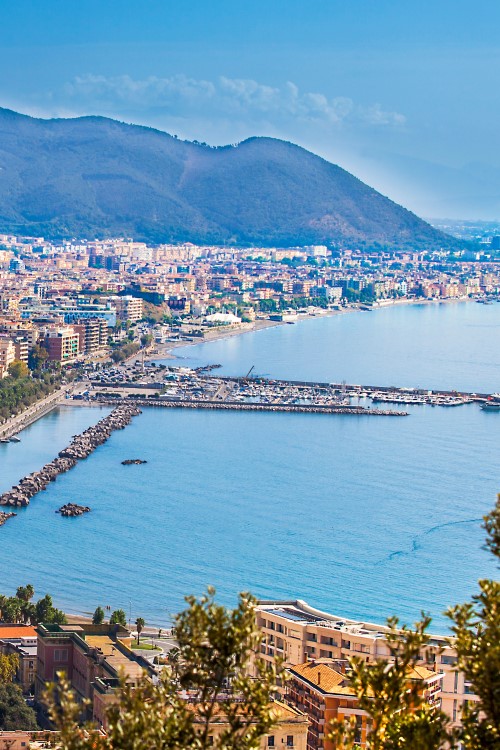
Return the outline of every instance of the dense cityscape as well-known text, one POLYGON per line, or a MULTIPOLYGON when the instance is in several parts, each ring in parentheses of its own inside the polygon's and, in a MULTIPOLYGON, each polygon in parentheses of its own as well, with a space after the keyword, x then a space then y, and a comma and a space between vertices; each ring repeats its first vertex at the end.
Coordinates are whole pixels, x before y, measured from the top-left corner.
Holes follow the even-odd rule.
POLYGON ((15 360, 27 363, 31 351, 41 345, 51 361, 67 363, 108 351, 109 344, 115 347, 113 358, 118 361, 122 353, 134 353, 131 345, 140 343, 140 335, 133 330, 141 320, 142 336, 151 335, 158 344, 177 339, 196 340, 226 331, 247 330, 264 322, 293 322, 298 314, 317 315, 354 307, 365 309, 400 302, 475 298, 486 303, 498 296, 500 288, 500 238, 495 236, 477 249, 454 253, 438 250, 431 252, 386 251, 360 252, 316 246, 289 249, 201 247, 189 244, 154 246, 122 239, 53 244, 41 238, 28 238, 0 235, 0 374, 4 377, 15 360))

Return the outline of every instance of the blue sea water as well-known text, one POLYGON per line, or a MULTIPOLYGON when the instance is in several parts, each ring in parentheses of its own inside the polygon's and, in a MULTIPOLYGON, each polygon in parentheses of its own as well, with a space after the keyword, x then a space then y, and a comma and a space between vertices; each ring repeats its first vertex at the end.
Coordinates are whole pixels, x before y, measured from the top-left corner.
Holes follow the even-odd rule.
MULTIPOLYGON (((232 605, 239 590, 249 589, 261 598, 300 598, 335 614, 379 622, 394 613, 410 622, 424 609, 434 615, 434 630, 446 630, 445 607, 471 597, 478 578, 498 573, 483 547, 480 518, 491 507, 500 488, 500 415, 469 406, 456 408, 412 407, 408 418, 393 418, 147 409, 85 461, 60 478, 0 530, 0 590, 14 591, 17 585, 32 582, 39 593, 51 592, 69 611, 92 611, 98 604, 121 608, 152 623, 164 623, 181 607, 185 593, 201 594, 208 583, 216 586, 221 601, 232 605), (90 504, 92 512, 78 519, 64 519, 53 512, 67 500, 90 504), (122 467, 121 460, 138 457, 148 460, 147 465, 122 467)), ((500 306, 462 305, 393 308, 370 313, 318 319, 179 350, 188 362, 223 362, 225 372, 244 373, 251 367, 276 376, 330 380, 345 378, 354 381, 500 390, 500 306), (386 328, 394 332, 392 350, 386 328)), ((0 491, 53 456, 72 435, 103 415, 93 408, 62 408, 24 431, 21 444, 0 446, 0 491)))

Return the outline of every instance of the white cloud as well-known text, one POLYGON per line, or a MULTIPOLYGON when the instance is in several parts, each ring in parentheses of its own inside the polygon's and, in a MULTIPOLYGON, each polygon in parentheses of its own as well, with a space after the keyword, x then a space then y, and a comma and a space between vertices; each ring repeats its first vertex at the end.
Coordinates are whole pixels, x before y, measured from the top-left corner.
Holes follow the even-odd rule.
POLYGON ((164 77, 151 76, 141 80, 134 79, 127 75, 110 77, 93 75, 78 76, 65 86, 63 96, 66 102, 83 109, 93 108, 109 114, 119 115, 124 109, 143 112, 152 111, 171 117, 184 118, 201 116, 212 119, 233 118, 251 123, 265 122, 274 126, 296 123, 312 123, 328 127, 340 127, 344 122, 368 127, 387 128, 400 127, 405 124, 405 116, 397 112, 385 111, 378 103, 367 105, 357 104, 347 97, 330 98, 320 92, 302 92, 294 82, 288 82, 280 87, 269 86, 250 79, 229 78, 222 76, 213 81, 193 78, 183 75, 164 77))

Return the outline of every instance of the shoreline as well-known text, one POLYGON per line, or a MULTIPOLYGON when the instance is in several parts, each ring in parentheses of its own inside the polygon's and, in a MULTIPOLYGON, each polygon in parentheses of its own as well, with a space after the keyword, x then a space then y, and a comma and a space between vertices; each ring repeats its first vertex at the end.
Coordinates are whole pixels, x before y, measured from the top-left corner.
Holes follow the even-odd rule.
POLYGON ((31 405, 20 413, 9 417, 0 427, 0 439, 8 439, 40 419, 66 400, 66 396, 70 393, 71 389, 63 387, 31 405))
MULTIPOLYGON (((251 328, 239 329, 232 328, 228 331, 221 331, 207 339, 203 338, 198 341, 172 341, 158 346, 164 349, 157 354, 149 354, 144 357, 145 361, 180 360, 184 359, 173 352, 182 348, 198 346, 237 336, 241 336, 274 327, 288 325, 288 321, 272 321, 268 319, 257 320, 251 328)), ((375 312, 397 306, 442 305, 477 302, 475 298, 467 298, 431 299, 407 299, 395 300, 387 304, 377 305, 367 310, 351 306, 340 309, 330 309, 312 315, 308 313, 298 314, 294 324, 310 320, 364 312, 375 312)))

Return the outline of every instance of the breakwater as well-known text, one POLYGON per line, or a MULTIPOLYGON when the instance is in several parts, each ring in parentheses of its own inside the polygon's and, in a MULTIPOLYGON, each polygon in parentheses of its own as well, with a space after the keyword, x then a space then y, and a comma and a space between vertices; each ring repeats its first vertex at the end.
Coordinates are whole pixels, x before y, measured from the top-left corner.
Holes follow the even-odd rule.
MULTIPOLYGON (((134 404, 143 406, 168 408, 214 409, 219 410, 254 411, 304 413, 319 413, 353 415, 384 416, 408 416, 408 412, 346 405, 329 405, 315 404, 307 405, 272 403, 261 403, 234 401, 183 400, 145 399, 134 398, 134 404)), ((111 405, 116 403, 116 399, 111 399, 102 396, 97 399, 98 403, 111 405)))
MULTIPOLYGON (((141 412, 137 405, 128 403, 118 405, 110 414, 102 419, 95 425, 88 428, 81 434, 74 436, 70 445, 60 451, 57 457, 39 470, 22 478, 19 483, 0 496, 0 506, 23 507, 29 505, 31 498, 41 491, 45 490, 49 483, 56 480, 57 476, 73 468, 77 462, 86 458, 100 445, 106 442, 113 431, 124 428, 131 422, 132 418, 141 412)), ((0 524, 13 514, 2 513, 3 520, 0 524)))

